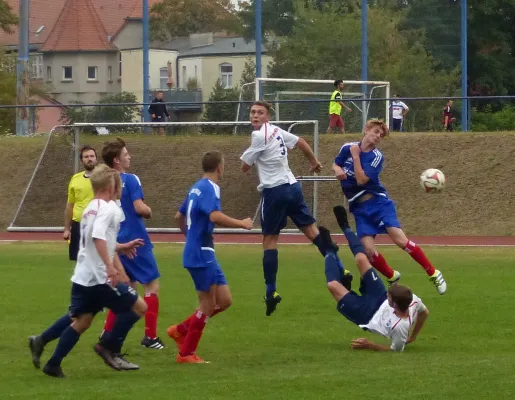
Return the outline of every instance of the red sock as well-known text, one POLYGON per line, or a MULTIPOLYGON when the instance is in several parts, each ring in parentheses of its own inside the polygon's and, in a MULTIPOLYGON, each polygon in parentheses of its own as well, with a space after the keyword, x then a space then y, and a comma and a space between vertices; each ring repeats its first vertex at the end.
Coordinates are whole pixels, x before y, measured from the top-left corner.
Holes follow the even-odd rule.
POLYGON ((381 253, 375 252, 373 256, 371 257, 370 262, 373 267, 380 273, 388 279, 392 278, 394 274, 394 270, 390 267, 382 255, 381 253))
POLYGON ((204 329, 209 318, 204 314, 200 311, 195 312, 195 318, 190 322, 190 326, 187 334, 183 344, 180 351, 180 356, 187 356, 195 353, 197 349, 199 343, 204 329))
POLYGON ((157 337, 157 322, 159 307, 159 299, 156 293, 146 293, 144 299, 146 303, 148 308, 145 314, 145 336, 153 339, 157 337))
MULTIPOLYGON (((185 320, 180 323, 177 327, 178 332, 183 336, 186 336, 188 332, 192 320, 196 318, 196 315, 198 310, 196 310, 192 315, 185 320)), ((211 318, 218 314, 225 310, 223 310, 219 308, 215 308, 214 312, 211 314, 210 318, 211 318)))
POLYGON ((111 332, 115 324, 116 320, 116 314, 110 310, 108 310, 104 326, 104 332, 111 332))
POLYGON ((412 258, 423 267, 427 274, 431 276, 435 273, 435 269, 421 248, 415 243, 409 240, 404 250, 409 253, 412 258))

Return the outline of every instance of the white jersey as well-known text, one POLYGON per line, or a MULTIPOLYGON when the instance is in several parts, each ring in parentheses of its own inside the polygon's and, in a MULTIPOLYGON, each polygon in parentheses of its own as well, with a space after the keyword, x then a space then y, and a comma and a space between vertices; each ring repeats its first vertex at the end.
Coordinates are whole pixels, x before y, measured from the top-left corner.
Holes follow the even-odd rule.
POLYGON ((403 119, 403 111, 405 110, 409 110, 408 106, 403 102, 401 101, 393 101, 392 104, 392 118, 397 119, 403 119))
POLYGON ((413 300, 409 307, 409 318, 401 318, 397 317, 393 308, 389 305, 388 300, 384 301, 374 315, 368 324, 364 325, 359 325, 361 329, 366 329, 384 336, 392 340, 391 350, 398 351, 403 351, 406 343, 409 337, 410 328, 415 322, 419 312, 423 312, 426 308, 419 297, 413 294, 413 300))
POLYGON ((260 191, 265 188, 272 188, 287 183, 292 184, 297 182, 288 165, 288 149, 293 149, 296 145, 299 139, 299 137, 266 122, 259 130, 252 132, 252 140, 251 145, 243 154, 240 159, 249 166, 256 164, 260 182, 258 189, 260 191))
POLYGON ((94 239, 99 239, 107 241, 108 254, 111 259, 116 251, 117 237, 121 221, 124 219, 124 214, 120 207, 112 200, 108 203, 100 199, 93 199, 86 208, 83 213, 81 224, 81 233, 80 246, 74 273, 71 279, 74 283, 84 286, 92 286, 107 283, 107 273, 106 266, 100 257, 95 246, 94 239))

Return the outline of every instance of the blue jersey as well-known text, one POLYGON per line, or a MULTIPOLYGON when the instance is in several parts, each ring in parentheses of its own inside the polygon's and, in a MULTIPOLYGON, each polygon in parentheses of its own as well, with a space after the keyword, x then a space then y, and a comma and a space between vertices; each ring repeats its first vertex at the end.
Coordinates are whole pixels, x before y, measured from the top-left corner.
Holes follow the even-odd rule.
POLYGON ((191 187, 187 196, 180 208, 179 212, 186 217, 187 230, 186 237, 186 242, 183 254, 183 265, 187 268, 207 267, 211 263, 215 261, 214 254, 213 232, 215 224, 210 221, 210 214, 215 211, 221 211, 220 198, 220 189, 218 185, 207 178, 202 178, 191 187))
POLYGON ((341 167, 347 175, 347 179, 341 181, 341 187, 350 205, 358 198, 367 193, 368 193, 388 198, 387 191, 381 183, 379 177, 382 171, 384 158, 382 153, 375 147, 372 151, 360 153, 360 161, 363 169, 369 180, 365 185, 358 185, 355 175, 354 168, 354 162, 350 150, 351 145, 356 144, 361 145, 356 142, 354 143, 347 143, 342 146, 338 155, 335 159, 335 164, 341 167))
POLYGON ((125 215, 125 220, 121 223, 118 238, 118 243, 125 243, 138 238, 143 239, 145 242, 144 248, 153 248, 142 216, 139 215, 136 211, 133 203, 137 200, 143 200, 144 198, 141 182, 135 174, 121 173, 120 175, 122 183, 121 207, 125 215))

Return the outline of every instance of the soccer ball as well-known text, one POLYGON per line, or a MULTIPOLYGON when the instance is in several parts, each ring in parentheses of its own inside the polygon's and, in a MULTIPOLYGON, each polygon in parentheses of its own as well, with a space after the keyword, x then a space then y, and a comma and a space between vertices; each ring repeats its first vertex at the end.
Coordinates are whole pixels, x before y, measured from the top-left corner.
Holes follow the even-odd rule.
POLYGON ((421 174, 420 179, 420 183, 423 189, 427 192, 440 192, 444 188, 445 184, 445 176, 440 170, 436 169, 427 169, 421 174))

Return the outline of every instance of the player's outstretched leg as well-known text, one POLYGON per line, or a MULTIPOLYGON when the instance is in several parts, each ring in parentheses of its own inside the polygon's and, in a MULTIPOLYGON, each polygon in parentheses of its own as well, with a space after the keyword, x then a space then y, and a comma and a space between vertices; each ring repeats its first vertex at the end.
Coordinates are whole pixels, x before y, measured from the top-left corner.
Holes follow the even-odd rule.
POLYGON ((69 327, 72 322, 71 317, 67 314, 60 318, 52 325, 40 335, 36 336, 30 336, 28 341, 29 343, 29 347, 31 352, 33 365, 38 369, 40 368, 40 358, 45 348, 46 344, 60 337, 66 328, 69 327))
MULTIPOLYGON (((402 275, 397 271, 393 270, 387 263, 383 256, 380 253, 376 252, 368 259, 373 267, 384 276, 386 277, 387 281, 390 285, 399 281, 402 275)), ((347 240, 350 246, 350 238, 356 237, 349 224, 347 212, 343 206, 336 206, 332 208, 337 221, 339 226, 345 235, 347 240)))
POLYGON ((266 305, 266 316, 270 316, 276 309, 277 305, 281 302, 282 299, 276 289, 276 283, 278 268, 278 249, 265 249, 263 255, 263 270, 266 287, 265 301, 266 305))
MULTIPOLYGON (((349 291, 351 291, 353 277, 352 273, 343 267, 343 265, 337 255, 339 249, 336 243, 331 238, 330 232, 327 228, 323 226, 318 226, 319 231, 321 240, 325 243, 326 252, 325 256, 326 260, 326 266, 328 262, 327 257, 334 259, 334 262, 336 264, 338 272, 338 279, 332 279, 338 281, 349 291)), ((333 261, 330 261, 331 266, 333 261)))

